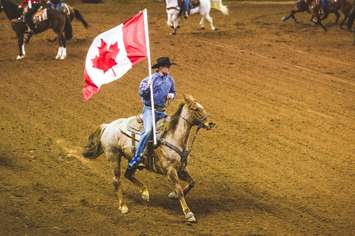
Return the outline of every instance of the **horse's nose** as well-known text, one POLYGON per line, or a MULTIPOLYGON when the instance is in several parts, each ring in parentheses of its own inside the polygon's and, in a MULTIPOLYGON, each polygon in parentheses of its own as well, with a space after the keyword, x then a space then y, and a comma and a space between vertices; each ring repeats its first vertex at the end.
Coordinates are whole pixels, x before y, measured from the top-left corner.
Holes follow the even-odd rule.
POLYGON ((212 122, 207 122, 204 124, 207 130, 210 130, 216 127, 216 123, 212 122))

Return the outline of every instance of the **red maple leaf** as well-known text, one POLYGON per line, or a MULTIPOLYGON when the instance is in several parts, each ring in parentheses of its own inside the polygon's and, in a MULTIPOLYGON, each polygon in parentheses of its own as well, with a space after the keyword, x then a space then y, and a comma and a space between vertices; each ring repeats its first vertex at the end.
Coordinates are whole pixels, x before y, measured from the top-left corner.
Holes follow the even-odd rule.
POLYGON ((116 57, 119 52, 118 43, 112 44, 107 50, 107 44, 102 38, 101 41, 101 45, 98 47, 99 51, 99 55, 92 59, 93 67, 104 71, 104 73, 110 69, 117 64, 115 60, 116 57))

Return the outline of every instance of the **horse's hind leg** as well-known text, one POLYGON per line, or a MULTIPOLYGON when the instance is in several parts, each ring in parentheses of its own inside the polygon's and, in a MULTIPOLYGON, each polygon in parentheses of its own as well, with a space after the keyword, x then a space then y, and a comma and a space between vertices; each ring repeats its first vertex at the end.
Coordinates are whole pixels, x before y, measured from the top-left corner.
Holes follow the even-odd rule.
MULTIPOLYGON (((188 183, 184 188, 183 191, 184 195, 186 196, 195 185, 195 182, 187 170, 185 169, 186 170, 179 171, 178 174, 179 179, 184 181, 188 183)), ((177 195, 175 191, 169 193, 168 197, 172 199, 176 199, 177 197, 177 195)))
POLYGON ((120 155, 116 155, 112 153, 108 155, 111 155, 114 159, 113 158, 114 164, 114 172, 113 183, 114 191, 116 195, 118 202, 119 210, 124 214, 128 212, 128 208, 126 204, 124 202, 123 197, 122 182, 120 178, 121 176, 121 157, 120 155))
POLYGON ((149 192, 147 186, 145 185, 141 182, 135 177, 135 173, 133 173, 133 174, 129 176, 127 175, 124 176, 129 180, 136 186, 139 188, 141 195, 141 196, 143 200, 148 202, 150 199, 149 192))
POLYGON ((184 191, 179 181, 178 175, 176 169, 175 169, 171 167, 168 170, 167 174, 168 178, 175 186, 175 193, 177 194, 177 198, 179 201, 186 219, 187 221, 192 223, 196 222, 196 219, 193 213, 189 208, 186 202, 184 195, 184 191))
POLYGON ((24 58, 26 53, 25 52, 24 36, 24 34, 22 33, 17 33, 18 44, 19 52, 18 57, 17 55, 17 60, 20 60, 24 58))
POLYGON ((212 18, 208 13, 205 17, 206 19, 209 23, 212 30, 215 31, 216 29, 213 23, 213 19, 212 18))
POLYGON ((284 22, 291 18, 297 23, 297 20, 295 16, 296 11, 294 10, 292 10, 289 15, 285 16, 284 16, 280 19, 284 22))
POLYGON ((56 59, 64 60, 65 59, 67 55, 66 48, 66 41, 65 37, 63 33, 59 34, 58 35, 58 42, 59 46, 57 54, 55 58, 56 59))
POLYGON ((56 60, 57 58, 57 60, 61 58, 62 54, 63 47, 62 46, 62 37, 64 37, 60 34, 59 33, 57 38, 58 42, 58 46, 59 45, 57 54, 55 58, 56 60))
POLYGON ((348 15, 345 15, 344 18, 340 24, 340 28, 343 28, 344 23, 345 23, 348 18, 348 15))

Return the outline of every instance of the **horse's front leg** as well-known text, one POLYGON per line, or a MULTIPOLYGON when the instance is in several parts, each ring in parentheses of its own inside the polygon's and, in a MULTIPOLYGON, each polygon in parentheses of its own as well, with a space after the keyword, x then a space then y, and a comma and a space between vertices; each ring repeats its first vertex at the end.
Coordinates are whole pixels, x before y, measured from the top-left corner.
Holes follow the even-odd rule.
POLYGON ((202 16, 200 21, 199 24, 199 28, 200 30, 204 30, 205 29, 204 22, 205 18, 206 17, 202 16))
POLYGON ((175 191, 177 195, 177 199, 179 200, 183 212, 187 221, 192 223, 196 222, 196 219, 193 213, 189 208, 187 204, 184 196, 184 192, 182 187, 179 181, 179 178, 176 169, 170 166, 167 172, 168 179, 175 185, 175 191))
MULTIPOLYGON (((185 196, 188 194, 195 185, 195 182, 189 173, 186 169, 183 170, 178 172, 178 176, 180 180, 187 182, 188 184, 184 187, 183 192, 185 196)), ((177 195, 175 191, 174 191, 170 193, 169 193, 168 197, 172 199, 177 199, 177 195)))
POLYGON ((17 33, 18 45, 19 53, 16 59, 19 60, 23 59, 24 58, 26 53, 25 52, 24 36, 24 33, 20 32, 22 33, 17 33))
POLYGON ((128 213, 128 208, 126 204, 124 203, 122 186, 122 182, 120 178, 121 176, 121 157, 120 155, 116 155, 113 153, 109 153, 111 154, 107 154, 109 159, 110 159, 111 157, 114 162, 114 172, 113 183, 114 191, 116 195, 118 202, 118 207, 122 214, 128 213))

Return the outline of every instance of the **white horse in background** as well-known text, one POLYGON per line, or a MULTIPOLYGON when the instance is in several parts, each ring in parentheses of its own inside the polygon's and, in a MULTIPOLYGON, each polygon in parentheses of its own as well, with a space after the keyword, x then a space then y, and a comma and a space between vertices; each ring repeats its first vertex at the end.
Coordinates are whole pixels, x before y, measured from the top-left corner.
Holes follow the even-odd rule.
MULTIPOLYGON (((223 5, 222 0, 200 0, 200 2, 199 6, 191 9, 190 11, 190 15, 197 13, 198 13, 202 16, 199 24, 201 29, 204 29, 204 22, 206 19, 209 23, 212 30, 215 31, 216 27, 214 26, 212 17, 210 16, 210 12, 212 8, 219 10, 222 14, 227 15, 228 15, 229 12, 227 6, 223 5)), ((181 9, 179 5, 178 0, 166 0, 167 22, 168 26, 172 28, 174 30, 171 34, 175 35, 179 26, 179 14, 181 9)))

